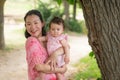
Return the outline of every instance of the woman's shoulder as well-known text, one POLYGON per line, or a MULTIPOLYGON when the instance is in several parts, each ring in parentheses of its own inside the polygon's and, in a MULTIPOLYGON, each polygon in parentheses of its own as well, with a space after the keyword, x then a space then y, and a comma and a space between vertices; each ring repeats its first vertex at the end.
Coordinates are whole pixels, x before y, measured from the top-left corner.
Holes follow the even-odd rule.
POLYGON ((25 45, 26 48, 35 47, 36 46, 40 46, 40 44, 37 38, 33 37, 28 37, 30 38, 27 38, 25 45))
POLYGON ((30 36, 32 37, 28 37, 27 40, 28 41, 32 41, 37 40, 37 38, 30 36))
POLYGON ((28 37, 26 41, 26 44, 31 43, 33 43, 38 42, 37 38, 33 37, 28 37))

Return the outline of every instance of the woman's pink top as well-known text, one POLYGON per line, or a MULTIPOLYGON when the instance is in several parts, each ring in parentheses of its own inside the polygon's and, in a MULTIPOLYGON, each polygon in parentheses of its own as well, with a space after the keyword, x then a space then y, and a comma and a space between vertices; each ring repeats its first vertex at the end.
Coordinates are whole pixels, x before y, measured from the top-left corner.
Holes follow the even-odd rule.
MULTIPOLYGON (((38 64, 44 64, 44 62, 48 56, 48 55, 45 48, 41 45, 40 44, 38 40, 34 37, 29 37, 26 42, 26 47, 25 45, 26 49, 26 58, 28 66, 28 76, 29 80, 35 80, 36 76, 37 78, 39 74, 38 71, 34 70, 35 65, 38 64)), ((48 74, 45 76, 45 80, 56 80, 56 78, 55 74, 48 74)))
MULTIPOLYGON (((60 42, 62 40, 67 40, 67 35, 65 34, 61 34, 61 35, 57 37, 53 37, 49 32, 47 35, 47 40, 48 38, 47 43, 47 50, 49 55, 50 55, 57 49, 63 46, 62 45, 60 42)), ((64 59, 64 55, 60 55, 59 57, 58 55, 57 63, 59 67, 63 66, 65 64, 64 59)))

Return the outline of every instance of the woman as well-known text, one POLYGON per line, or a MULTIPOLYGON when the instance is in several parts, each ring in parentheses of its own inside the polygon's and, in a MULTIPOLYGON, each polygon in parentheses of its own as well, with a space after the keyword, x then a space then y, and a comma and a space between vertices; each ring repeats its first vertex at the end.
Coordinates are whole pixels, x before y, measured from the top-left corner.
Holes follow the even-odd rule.
POLYGON ((54 66, 56 66, 56 59, 58 55, 61 55, 61 53, 65 53, 64 52, 62 48, 57 49, 52 55, 48 57, 48 55, 46 49, 46 42, 43 42, 43 40, 39 41, 38 38, 44 36, 45 34, 44 30, 43 27, 44 29, 44 24, 41 13, 39 11, 35 10, 31 10, 27 12, 24 18, 25 24, 25 29, 26 27, 25 34, 26 39, 27 37, 26 44, 26 58, 28 66, 28 76, 29 80, 35 80, 40 74, 41 73, 46 73, 45 77, 43 79, 41 75, 41 79, 46 80, 56 80, 55 72, 56 73, 64 73, 66 71, 66 67, 64 65, 62 68, 58 68, 54 66), (54 69, 52 68, 52 71, 50 67, 54 67, 54 69))

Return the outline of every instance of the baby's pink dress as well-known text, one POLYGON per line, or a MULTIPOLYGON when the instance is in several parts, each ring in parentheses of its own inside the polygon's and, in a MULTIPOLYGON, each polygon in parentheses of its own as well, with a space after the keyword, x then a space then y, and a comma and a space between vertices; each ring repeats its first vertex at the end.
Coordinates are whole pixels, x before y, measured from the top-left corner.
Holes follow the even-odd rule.
MULTIPOLYGON (((31 80, 35 80, 36 76, 37 78, 39 74, 36 70, 34 70, 35 65, 38 64, 44 64, 44 62, 48 56, 45 48, 43 46, 42 48, 42 44, 41 46, 39 42, 35 37, 29 37, 26 42, 26 47, 25 45, 26 49, 26 58, 28 66, 28 79, 31 80)), ((55 74, 47 74, 46 73, 45 78, 44 80, 56 80, 56 78, 55 74)))
MULTIPOLYGON (((62 45, 60 42, 62 40, 67 40, 67 35, 65 34, 61 34, 60 36, 56 37, 51 36, 51 34, 49 32, 47 35, 48 40, 47 43, 47 50, 49 55, 50 55, 57 49, 63 46, 62 45)), ((64 65, 65 64, 64 59, 64 54, 63 54, 59 56, 58 55, 57 62, 58 67, 60 67, 64 65)))

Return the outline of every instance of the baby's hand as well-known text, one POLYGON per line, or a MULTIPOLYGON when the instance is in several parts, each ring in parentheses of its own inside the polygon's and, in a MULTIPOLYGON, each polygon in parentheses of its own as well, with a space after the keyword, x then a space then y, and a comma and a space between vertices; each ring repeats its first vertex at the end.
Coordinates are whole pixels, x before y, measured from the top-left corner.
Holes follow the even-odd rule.
POLYGON ((70 61, 70 59, 69 55, 65 55, 64 60, 67 65, 70 61))

